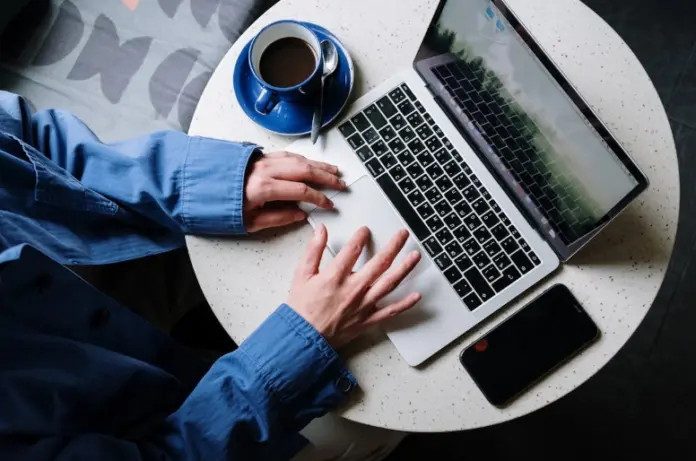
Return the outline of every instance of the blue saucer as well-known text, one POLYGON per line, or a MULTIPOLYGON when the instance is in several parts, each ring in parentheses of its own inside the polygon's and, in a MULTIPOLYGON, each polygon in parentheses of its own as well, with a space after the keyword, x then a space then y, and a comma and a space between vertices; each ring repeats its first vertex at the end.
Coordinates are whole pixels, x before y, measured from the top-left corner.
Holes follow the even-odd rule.
MULTIPOLYGON (((251 42, 249 42, 242 51, 236 63, 233 79, 234 89, 239 104, 248 117, 267 130, 283 135, 295 136, 310 134, 314 109, 313 105, 294 102, 280 101, 268 115, 261 115, 255 109, 255 102, 261 90, 260 86, 254 78, 248 64, 248 56, 251 42)), ((304 24, 316 33, 320 41, 327 39, 332 41, 337 47, 339 58, 339 65, 334 74, 326 81, 322 122, 322 127, 331 123, 341 112, 347 103, 353 87, 354 79, 354 70, 352 61, 347 51, 336 37, 322 27, 315 24, 305 22, 304 24)))

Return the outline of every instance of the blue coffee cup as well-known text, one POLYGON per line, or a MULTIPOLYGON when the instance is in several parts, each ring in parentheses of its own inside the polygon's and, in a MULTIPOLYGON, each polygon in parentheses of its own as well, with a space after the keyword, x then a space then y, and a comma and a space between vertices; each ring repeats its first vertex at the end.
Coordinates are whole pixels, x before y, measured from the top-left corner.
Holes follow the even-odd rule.
POLYGON ((255 103, 255 110, 260 114, 265 115, 271 112, 279 101, 295 101, 300 102, 309 100, 313 97, 321 79, 321 71, 323 60, 320 41, 316 34, 302 23, 290 20, 283 20, 268 25, 258 33, 251 43, 249 54, 249 65, 253 76, 262 89, 255 103), (262 77, 261 64, 263 54, 272 44, 284 38, 296 38, 304 41, 313 52, 315 59, 315 65, 312 72, 301 82, 293 86, 283 87, 273 86, 262 77))

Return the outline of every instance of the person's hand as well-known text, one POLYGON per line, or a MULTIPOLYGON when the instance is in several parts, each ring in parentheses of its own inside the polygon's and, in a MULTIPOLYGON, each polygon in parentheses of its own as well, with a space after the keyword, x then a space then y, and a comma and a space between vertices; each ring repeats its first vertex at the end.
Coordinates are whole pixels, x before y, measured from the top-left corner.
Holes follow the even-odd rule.
POLYGON ((322 193, 313 188, 309 184, 318 185, 338 190, 345 190, 345 184, 338 176, 338 167, 326 163, 309 160, 302 156, 286 152, 276 152, 261 155, 251 166, 246 178, 244 190, 244 224, 248 232, 255 232, 263 229, 288 225, 306 218, 306 214, 297 208, 296 202, 308 202, 325 209, 333 209, 333 203, 322 193))
POLYGON ((420 260, 420 254, 415 251, 407 255, 401 264, 388 272, 396 257, 407 241, 409 234, 406 230, 399 231, 383 249, 370 259, 360 271, 354 273, 352 269, 370 237, 369 230, 364 227, 358 230, 331 263, 319 273, 319 267, 323 251, 327 242, 327 232, 325 226, 319 225, 295 274, 287 304, 309 323, 335 348, 339 348, 364 332, 369 327, 397 315, 414 306, 421 298, 420 293, 411 293, 404 298, 387 306, 378 308, 377 303, 396 288, 413 269, 420 260))

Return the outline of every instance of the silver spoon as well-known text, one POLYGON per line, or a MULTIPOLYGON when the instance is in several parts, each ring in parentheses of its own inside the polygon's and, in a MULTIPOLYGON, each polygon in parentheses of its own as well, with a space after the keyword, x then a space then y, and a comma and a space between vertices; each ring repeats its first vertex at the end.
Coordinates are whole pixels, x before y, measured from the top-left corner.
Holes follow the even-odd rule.
POLYGON ((321 43, 323 58, 323 68, 318 105, 315 109, 312 123, 311 140, 312 144, 316 143, 322 123, 323 111, 323 97, 325 81, 336 69, 338 66, 339 59, 337 50, 334 44, 329 40, 323 40, 321 43))

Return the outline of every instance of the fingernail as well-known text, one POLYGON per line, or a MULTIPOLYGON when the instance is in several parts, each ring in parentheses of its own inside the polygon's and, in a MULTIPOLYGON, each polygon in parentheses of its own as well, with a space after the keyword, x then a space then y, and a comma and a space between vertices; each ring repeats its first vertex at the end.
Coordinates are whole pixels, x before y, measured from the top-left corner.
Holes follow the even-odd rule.
POLYGON ((295 220, 298 221, 304 220, 306 218, 306 214, 302 212, 300 212, 295 215, 295 220))
POLYGON ((342 188, 345 188, 347 186, 345 182, 346 181, 340 180, 339 181, 339 182, 342 188))
POLYGON ((420 252, 416 251, 412 251, 409 255, 409 257, 413 259, 421 257, 420 256, 420 252))
POLYGON ((412 302, 416 302, 420 301, 420 300, 422 296, 420 293, 413 293, 411 296, 411 300, 412 302))

